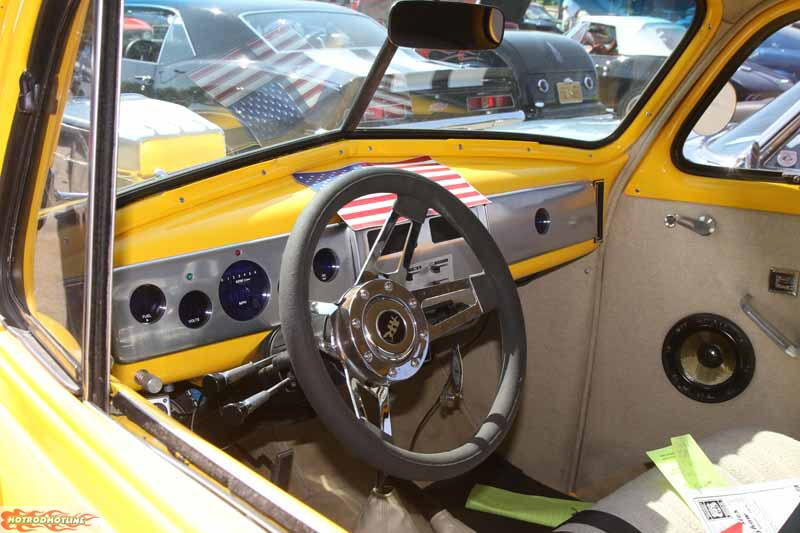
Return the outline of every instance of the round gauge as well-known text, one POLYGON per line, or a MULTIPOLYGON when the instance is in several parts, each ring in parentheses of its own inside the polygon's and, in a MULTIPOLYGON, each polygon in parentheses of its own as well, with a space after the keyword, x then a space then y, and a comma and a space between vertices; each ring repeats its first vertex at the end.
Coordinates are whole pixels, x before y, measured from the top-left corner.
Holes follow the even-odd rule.
POLYGON ((129 305, 131 313, 138 322, 147 324, 157 322, 163 315, 166 309, 166 299, 162 290, 155 285, 147 284, 136 288, 131 295, 129 305))
POLYGON ((327 282, 333 280, 336 276, 340 268, 340 265, 338 257, 334 251, 329 248, 324 248, 317 251, 313 259, 312 265, 314 274, 320 281, 327 282))
POLYGON ((219 288, 219 298, 224 311, 232 318, 239 321, 250 320, 259 314, 267 304, 270 293, 270 281, 265 271, 257 264, 250 261, 242 260, 231 264, 221 277, 219 288))
POLYGON ((204 292, 195 290, 188 293, 181 299, 178 310, 180 320, 186 327, 194 329, 200 328, 210 319, 212 312, 212 305, 210 299, 204 292))

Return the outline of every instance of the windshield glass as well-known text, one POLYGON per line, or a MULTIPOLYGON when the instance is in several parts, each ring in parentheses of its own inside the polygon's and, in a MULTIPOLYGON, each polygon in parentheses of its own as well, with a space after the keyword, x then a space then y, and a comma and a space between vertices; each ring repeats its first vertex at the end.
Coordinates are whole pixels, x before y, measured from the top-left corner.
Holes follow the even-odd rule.
POLYGON ((625 117, 634 111, 644 92, 686 35, 689 26, 684 19, 692 4, 684 0, 596 3, 571 0, 560 8, 534 2, 520 11, 520 3, 513 0, 492 0, 485 2, 503 9, 506 14, 506 30, 503 42, 496 50, 479 51, 402 50, 391 64, 368 113, 362 119, 360 127, 367 129, 447 129, 501 132, 557 137, 570 141, 602 141, 617 131, 625 117), (401 112, 388 114, 380 106, 390 103, 401 106, 401 112), (537 11, 553 17, 553 26, 533 16, 537 11))
MULTIPOLYGON (((145 4, 126 0, 123 20, 118 175, 119 192, 194 167, 258 150, 340 131, 387 36, 386 23, 391 3, 386 0, 277 0, 268 3, 257 0, 165 0, 145 4)), ((486 0, 506 12, 505 41, 494 51, 399 49, 360 121, 359 129, 472 130, 479 137, 482 132, 545 135, 572 141, 599 141, 613 134, 635 107, 645 89, 685 36, 692 0, 646 0, 629 9, 631 2, 550 1, 486 0)), ((77 100, 68 105, 65 119, 77 136, 85 136, 90 107, 77 100)), ((79 56, 75 70, 88 69, 92 58, 79 56)))

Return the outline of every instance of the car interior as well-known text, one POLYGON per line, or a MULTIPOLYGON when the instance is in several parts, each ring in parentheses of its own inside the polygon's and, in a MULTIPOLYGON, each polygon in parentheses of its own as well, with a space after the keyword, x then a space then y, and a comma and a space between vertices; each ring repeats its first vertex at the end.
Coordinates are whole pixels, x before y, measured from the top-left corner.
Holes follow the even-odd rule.
MULTIPOLYGON (((800 222, 796 102, 768 89, 733 90, 730 79, 766 38, 800 20, 797 3, 692 0, 692 17, 669 57, 643 76, 635 102, 616 94, 599 115, 559 118, 546 128, 521 112, 515 126, 492 118, 521 94, 500 84, 500 67, 453 64, 413 50, 492 50, 503 40, 503 11, 487 5, 403 0, 393 7, 381 50, 351 47, 354 37, 324 35, 324 27, 300 42, 298 26, 264 15, 252 61, 270 63, 256 74, 245 73, 240 47, 205 64, 191 9, 218 9, 206 0, 179 0, 124 14, 121 45, 123 91, 144 96, 120 98, 120 120, 139 120, 140 129, 119 127, 118 166, 136 179, 117 183, 109 334, 111 415, 152 445, 193 462, 181 440, 199 437, 344 529, 358 531, 614 531, 669 532, 706 530, 645 453, 688 433, 731 480, 743 484, 800 477, 800 413, 794 392, 798 376, 800 253, 795 241, 800 222), (584 503, 602 517, 581 513, 562 524, 540 525, 464 507, 475 485, 584 503), (159 63, 171 39, 181 42, 180 68, 159 63), (351 72, 346 83, 314 68, 351 72), (411 73, 430 72, 423 89, 411 73), (459 105, 471 122, 454 122, 459 105), (309 51, 308 42, 328 43, 309 51)), ((65 356, 80 354, 84 307, 89 149, 74 150, 82 130, 84 147, 98 126, 61 98, 49 123, 35 195, 39 202, 25 264, 30 312, 65 356)), ((72 100, 92 100, 91 63, 81 61, 87 34, 65 50, 59 77, 72 100)), ((590 83, 548 73, 548 106, 569 106, 605 83, 601 66, 590 83)), ((584 48, 597 67, 616 45, 615 35, 589 29, 584 48)), ((651 0, 647 14, 679 27, 686 0, 651 0)), ((216 19, 245 25, 256 0, 244 0, 216 19)), ((784 68, 771 67, 785 92, 800 79, 784 68)), ((293 0, 262 1, 275 12, 292 11, 293 0)), ((76 14, 72 32, 91 31, 76 14)))

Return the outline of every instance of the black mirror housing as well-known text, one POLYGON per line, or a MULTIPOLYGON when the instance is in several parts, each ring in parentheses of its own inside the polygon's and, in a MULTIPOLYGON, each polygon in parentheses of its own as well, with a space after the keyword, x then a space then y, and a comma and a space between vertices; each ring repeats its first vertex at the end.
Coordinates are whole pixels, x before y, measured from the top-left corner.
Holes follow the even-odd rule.
POLYGON ((391 43, 400 47, 452 50, 474 50, 495 49, 502 41, 504 32, 505 18, 502 11, 491 6, 443 1, 421 0, 399 0, 391 9, 388 22, 388 35, 391 43))

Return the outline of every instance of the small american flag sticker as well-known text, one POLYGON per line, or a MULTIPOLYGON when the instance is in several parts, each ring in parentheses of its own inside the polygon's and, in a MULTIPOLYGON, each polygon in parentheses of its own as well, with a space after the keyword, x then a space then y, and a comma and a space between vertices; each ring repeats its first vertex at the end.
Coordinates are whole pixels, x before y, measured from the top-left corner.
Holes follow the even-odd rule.
MULTIPOLYGON (((300 184, 318 191, 343 174, 356 169, 376 166, 401 169, 416 173, 435 182, 453 194, 468 207, 487 204, 491 202, 464 179, 458 172, 426 156, 390 163, 357 163, 333 170, 308 173, 295 173, 294 178, 300 184)), ((390 193, 377 193, 364 196, 350 202, 338 211, 338 215, 354 230, 359 230, 382 226, 392 210, 397 195, 390 193)))

